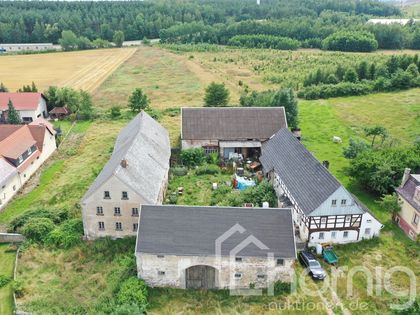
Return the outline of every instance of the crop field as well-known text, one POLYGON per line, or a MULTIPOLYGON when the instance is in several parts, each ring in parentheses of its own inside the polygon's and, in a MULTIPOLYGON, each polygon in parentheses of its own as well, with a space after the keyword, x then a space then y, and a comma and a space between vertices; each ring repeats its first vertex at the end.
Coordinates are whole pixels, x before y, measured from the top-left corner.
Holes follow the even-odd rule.
POLYGON ((65 86, 77 89, 83 89, 92 92, 115 70, 123 63, 134 54, 137 48, 123 48, 119 49, 102 49, 71 52, 61 52, 40 54, 20 55, 10 55, 0 56, 0 81, 3 82, 10 91, 14 91, 34 81, 40 91, 46 90, 49 86, 65 86))

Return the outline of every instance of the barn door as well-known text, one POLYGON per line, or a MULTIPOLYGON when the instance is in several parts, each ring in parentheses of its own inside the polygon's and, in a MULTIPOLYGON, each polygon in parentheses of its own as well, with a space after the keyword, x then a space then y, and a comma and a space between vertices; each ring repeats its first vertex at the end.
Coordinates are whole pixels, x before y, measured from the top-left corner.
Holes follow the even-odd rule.
POLYGON ((215 268, 209 266, 201 265, 196 265, 198 266, 193 266, 187 269, 186 270, 186 288, 191 289, 211 289, 215 288, 215 277, 216 275, 215 268))

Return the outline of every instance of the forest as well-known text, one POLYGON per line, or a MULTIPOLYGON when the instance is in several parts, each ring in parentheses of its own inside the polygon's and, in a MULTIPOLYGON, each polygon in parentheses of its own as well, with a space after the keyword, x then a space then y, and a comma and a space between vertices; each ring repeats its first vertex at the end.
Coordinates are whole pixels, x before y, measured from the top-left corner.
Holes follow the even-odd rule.
MULTIPOLYGON (((113 1, 91 2, 25 1, 0 1, 0 43, 41 42, 58 43, 63 31, 71 31, 77 36, 91 40, 100 39, 111 41, 116 31, 122 31, 126 40, 161 37, 164 42, 203 42, 225 44, 234 36, 260 34, 287 37, 301 41, 303 46, 321 47, 321 40, 338 31, 350 28, 358 30, 362 29, 370 16, 401 16, 400 10, 395 6, 371 0, 351 0, 347 1, 333 0, 312 0, 306 1, 266 0, 259 5, 253 0, 174 0, 162 0, 158 1, 113 1)), ((372 31, 379 43, 379 48, 411 45, 413 34, 417 31, 419 39, 420 35, 417 29, 391 27, 384 33, 380 27, 372 27, 372 31), (393 43, 387 43, 385 37, 393 37, 393 43)))

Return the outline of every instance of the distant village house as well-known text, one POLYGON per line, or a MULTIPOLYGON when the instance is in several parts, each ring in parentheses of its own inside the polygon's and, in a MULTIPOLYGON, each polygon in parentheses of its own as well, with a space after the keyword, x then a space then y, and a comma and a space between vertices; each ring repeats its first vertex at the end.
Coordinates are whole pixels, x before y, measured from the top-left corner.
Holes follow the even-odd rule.
POLYGON ((0 92, 0 123, 6 123, 8 115, 8 104, 10 100, 14 107, 18 112, 20 117, 23 122, 28 123, 35 121, 38 118, 48 118, 47 101, 44 95, 40 93, 32 92, 17 92, 13 93, 7 92, 0 92))
POLYGON ((0 125, 0 209, 4 207, 37 170, 45 160, 49 158, 56 149, 55 132, 51 124, 42 118, 39 118, 27 125, 0 125))

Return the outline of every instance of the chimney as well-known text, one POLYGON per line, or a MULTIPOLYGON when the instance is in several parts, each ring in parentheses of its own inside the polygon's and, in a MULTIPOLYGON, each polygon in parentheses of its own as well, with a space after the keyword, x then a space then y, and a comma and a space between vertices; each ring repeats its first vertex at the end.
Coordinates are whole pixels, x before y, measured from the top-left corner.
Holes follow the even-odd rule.
POLYGON ((295 128, 291 130, 294 136, 300 141, 301 139, 301 129, 299 128, 295 128))
POLYGON ((121 167, 126 168, 128 167, 128 161, 125 159, 121 160, 121 164, 120 162, 121 167))
POLYGON ((327 169, 329 169, 329 166, 330 164, 328 160, 324 160, 322 163, 323 166, 327 169))
POLYGON ((401 183, 400 188, 404 187, 404 186, 409 178, 411 170, 410 168, 405 168, 401 183))

